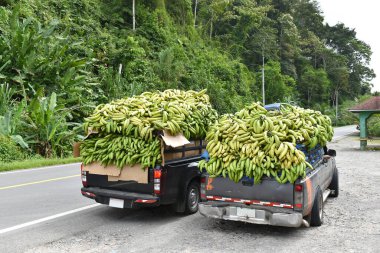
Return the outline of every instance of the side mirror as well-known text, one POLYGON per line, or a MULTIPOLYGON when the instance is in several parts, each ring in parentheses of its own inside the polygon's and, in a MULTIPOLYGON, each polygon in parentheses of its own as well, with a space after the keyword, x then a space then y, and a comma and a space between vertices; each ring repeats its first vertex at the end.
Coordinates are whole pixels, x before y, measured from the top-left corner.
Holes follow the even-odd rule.
POLYGON ((336 151, 332 149, 330 149, 327 151, 327 155, 335 157, 336 155, 336 151))

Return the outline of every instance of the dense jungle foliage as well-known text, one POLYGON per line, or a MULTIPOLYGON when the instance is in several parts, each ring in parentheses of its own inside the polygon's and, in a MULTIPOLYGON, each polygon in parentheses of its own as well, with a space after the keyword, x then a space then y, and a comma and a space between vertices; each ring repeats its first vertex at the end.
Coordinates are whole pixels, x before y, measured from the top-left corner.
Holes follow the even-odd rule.
POLYGON ((82 120, 96 105, 113 99, 140 93, 144 91, 172 88, 200 90, 206 88, 214 106, 220 113, 237 111, 246 103, 261 100, 262 68, 264 62, 266 94, 266 103, 279 102, 293 102, 302 106, 314 108, 334 116, 334 105, 370 93, 373 70, 369 68, 371 49, 366 43, 356 38, 355 30, 340 24, 333 26, 324 23, 323 15, 316 1, 308 0, 60 0, 0 0, 0 123, 1 147, 11 141, 18 144, 17 148, 11 147, 14 153, 21 147, 28 155, 38 154, 45 157, 64 156, 71 152, 71 145, 81 132, 78 127, 82 120), (133 1, 135 1, 136 22, 133 30, 133 1))

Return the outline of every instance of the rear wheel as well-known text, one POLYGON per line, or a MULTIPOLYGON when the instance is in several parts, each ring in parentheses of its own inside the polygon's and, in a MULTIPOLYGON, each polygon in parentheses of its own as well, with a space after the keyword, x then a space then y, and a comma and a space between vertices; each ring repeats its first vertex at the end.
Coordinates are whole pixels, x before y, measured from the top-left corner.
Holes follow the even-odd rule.
POLYGON ((313 226, 320 226, 323 222, 323 198, 322 191, 318 187, 316 194, 313 205, 311 213, 310 225, 313 226))
POLYGON ((339 180, 338 169, 336 168, 335 167, 333 177, 329 187, 328 187, 331 191, 329 196, 332 197, 338 197, 339 193, 339 180))
POLYGON ((199 199, 200 199, 199 183, 193 181, 193 182, 190 183, 187 189, 186 198, 185 209, 185 213, 188 214, 192 214, 197 212, 198 210, 199 199))

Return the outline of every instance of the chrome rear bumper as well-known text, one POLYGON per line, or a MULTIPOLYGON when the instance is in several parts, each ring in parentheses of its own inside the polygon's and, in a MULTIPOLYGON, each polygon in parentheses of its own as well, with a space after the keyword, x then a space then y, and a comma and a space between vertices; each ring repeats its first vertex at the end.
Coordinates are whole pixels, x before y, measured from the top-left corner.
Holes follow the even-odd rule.
POLYGON ((203 216, 207 217, 220 219, 227 220, 247 222, 247 223, 262 224, 277 226, 294 227, 300 227, 303 223, 303 218, 301 213, 274 213, 267 210, 247 208, 235 206, 213 206, 209 204, 203 203, 199 203, 199 211, 203 216))

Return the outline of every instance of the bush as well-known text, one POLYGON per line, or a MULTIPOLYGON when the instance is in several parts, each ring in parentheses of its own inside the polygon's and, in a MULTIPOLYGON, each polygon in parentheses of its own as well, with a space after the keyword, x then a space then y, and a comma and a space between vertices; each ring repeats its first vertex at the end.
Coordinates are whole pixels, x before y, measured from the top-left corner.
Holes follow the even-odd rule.
POLYGON ((380 137, 380 115, 374 115, 367 121, 369 135, 372 136, 380 137))
POLYGON ((21 150, 16 144, 16 143, 12 141, 9 137, 1 136, 0 134, 0 162, 4 162, 5 163, 22 160, 25 158, 25 155, 21 150))

